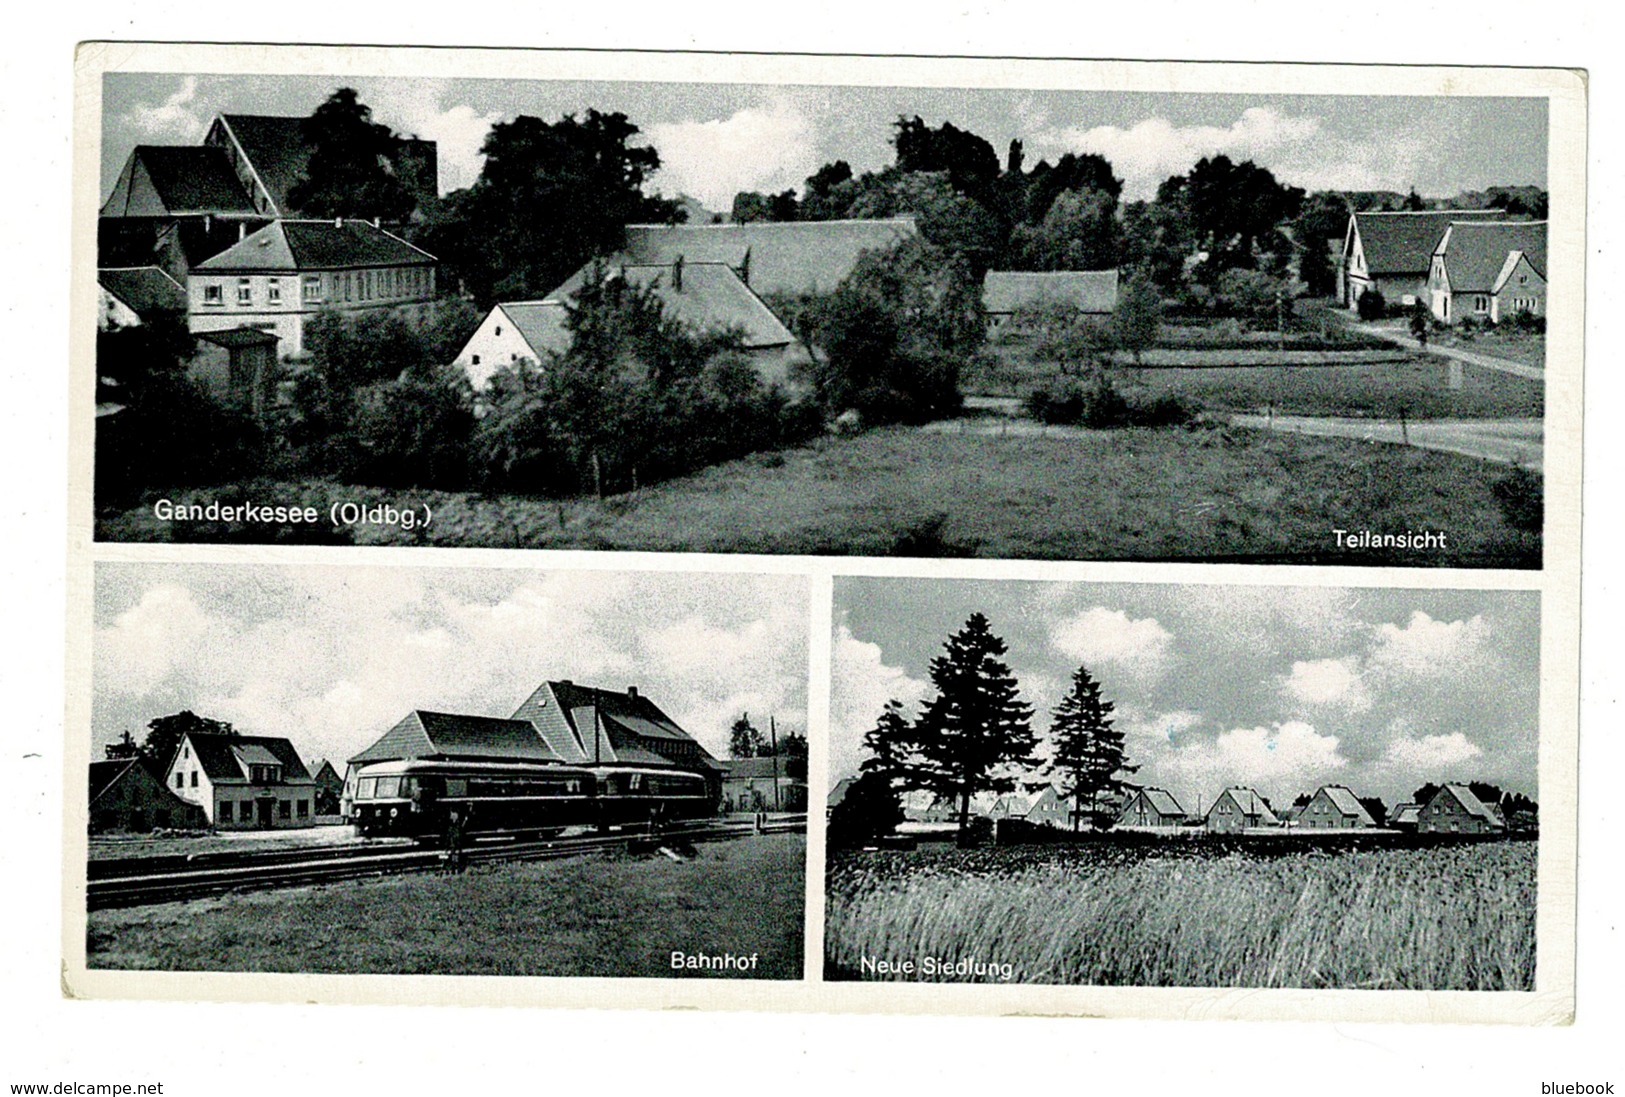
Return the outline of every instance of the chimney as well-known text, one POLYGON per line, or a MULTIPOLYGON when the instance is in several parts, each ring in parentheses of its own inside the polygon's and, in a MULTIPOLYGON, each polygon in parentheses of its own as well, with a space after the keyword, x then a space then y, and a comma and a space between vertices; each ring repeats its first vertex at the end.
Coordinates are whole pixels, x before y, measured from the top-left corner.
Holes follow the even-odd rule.
POLYGON ((676 292, 682 292, 683 288, 683 270, 684 260, 682 255, 678 255, 673 262, 672 266, 673 278, 673 290, 676 292))
POLYGON ((343 225, 343 217, 335 217, 334 222, 334 227, 337 229, 342 229, 343 225))
POLYGON ((628 697, 634 700, 638 698, 638 686, 632 685, 627 687, 626 692, 628 697))
POLYGON ((751 251, 748 246, 742 258, 742 261, 738 273, 740 280, 749 288, 750 280, 751 251))

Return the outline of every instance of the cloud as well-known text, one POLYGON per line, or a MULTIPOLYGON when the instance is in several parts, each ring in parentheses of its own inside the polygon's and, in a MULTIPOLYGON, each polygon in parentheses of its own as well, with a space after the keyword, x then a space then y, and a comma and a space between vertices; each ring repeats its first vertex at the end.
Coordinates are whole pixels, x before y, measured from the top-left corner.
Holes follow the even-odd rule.
POLYGON ((1439 621, 1420 610, 1415 610, 1404 628, 1387 622, 1376 628, 1370 658, 1373 665, 1389 672, 1432 678, 1460 674, 1465 667, 1478 661, 1490 630, 1482 615, 1465 620, 1439 621))
POLYGON ((929 682, 909 676, 902 668, 884 663, 881 646, 855 638, 845 624, 837 627, 831 650, 830 775, 835 779, 855 772, 863 757, 862 737, 875 723, 889 700, 899 700, 912 717, 918 704, 931 693, 929 682))
POLYGON ((94 639, 97 681, 109 690, 137 696, 152 690, 171 676, 177 666, 195 653, 210 629, 210 621, 187 589, 175 584, 162 584, 147 590, 133 607, 120 614, 110 626, 98 630, 94 639))
POLYGON ((720 213, 730 211, 735 195, 742 190, 774 193, 799 186, 819 166, 813 122, 799 109, 783 101, 766 108, 744 108, 726 119, 656 124, 648 127, 651 141, 660 154, 661 168, 655 179, 659 190, 668 196, 686 192, 720 213))
POLYGON ((1365 687, 1357 656, 1293 662, 1291 674, 1281 682, 1281 690, 1284 695, 1303 704, 1313 706, 1335 706, 1351 711, 1364 711, 1371 707, 1371 698, 1365 687))
POLYGON ((483 166, 480 150, 492 126, 506 117, 500 112, 480 112, 467 103, 444 104, 453 87, 446 80, 413 80, 382 81, 369 100, 375 119, 404 134, 436 141, 440 192, 445 193, 468 187, 476 181, 483 166))
POLYGON ((202 136, 206 121, 205 112, 199 109, 197 76, 187 76, 183 80, 180 88, 156 106, 136 103, 123 113, 125 119, 142 137, 177 142, 198 141, 202 136))
POLYGON ((1339 737, 1319 733, 1313 725, 1302 721, 1291 721, 1267 727, 1236 728, 1219 734, 1215 739, 1186 746, 1147 760, 1157 780, 1195 791, 1208 801, 1224 786, 1236 784, 1254 785, 1266 796, 1277 797, 1317 786, 1348 763, 1339 752, 1339 737))
POLYGON ((1054 623, 1050 631, 1051 644, 1067 657, 1084 665, 1107 664, 1144 682, 1155 682, 1163 673, 1169 659, 1172 634, 1154 618, 1131 619, 1125 612, 1097 606, 1054 623))
POLYGON ((1385 765, 1401 773, 1418 775, 1418 779, 1432 776, 1468 760, 1482 756, 1482 750, 1467 739, 1463 733, 1455 732, 1450 734, 1396 739, 1388 745, 1383 761, 1385 765))

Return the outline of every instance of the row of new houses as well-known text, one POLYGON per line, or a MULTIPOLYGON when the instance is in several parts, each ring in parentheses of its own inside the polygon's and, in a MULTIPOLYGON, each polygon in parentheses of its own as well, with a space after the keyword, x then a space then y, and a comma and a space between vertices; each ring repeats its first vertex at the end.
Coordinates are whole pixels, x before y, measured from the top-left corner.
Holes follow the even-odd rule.
MULTIPOLYGON (((1486 805, 1465 784, 1447 783, 1424 804, 1408 803, 1397 806, 1379 822, 1351 790, 1341 785, 1323 785, 1305 804, 1277 813, 1259 793, 1247 786, 1226 787, 1205 812, 1187 812, 1170 791, 1156 787, 1138 788, 1111 806, 1115 828, 1165 831, 1201 828, 1214 833, 1238 833, 1270 828, 1324 831, 1385 828, 1423 832, 1477 834, 1505 832, 1508 824, 1498 805, 1486 805)), ((1009 819, 1060 829, 1072 829, 1074 809, 1052 784, 1023 793, 981 794, 971 799, 972 815, 994 821, 1009 819)), ((958 805, 929 793, 909 793, 904 795, 904 816, 913 823, 944 824, 958 821, 958 805)), ((839 803, 853 783, 850 777, 837 784, 830 797, 830 806, 839 803)))
POLYGON ((1355 214, 1350 216, 1338 266, 1338 296, 1349 309, 1357 308, 1361 297, 1375 289, 1388 304, 1409 307, 1422 302, 1440 322, 1453 323, 1470 318, 1499 322, 1518 313, 1545 315, 1547 290, 1547 221, 1514 220, 1498 209, 1355 214))
POLYGON ((742 810, 806 810, 806 782, 788 777, 783 759, 747 759, 721 763, 635 686, 623 691, 603 690, 563 680, 543 682, 508 719, 414 710, 350 760, 342 779, 328 761, 307 767, 287 738, 190 732, 183 736, 161 779, 135 759, 91 763, 89 778, 89 826, 92 831, 168 828, 266 829, 310 826, 321 816, 349 815, 359 766, 372 762, 406 760, 553 763, 593 766, 633 765, 676 768, 707 774, 724 805, 742 810))

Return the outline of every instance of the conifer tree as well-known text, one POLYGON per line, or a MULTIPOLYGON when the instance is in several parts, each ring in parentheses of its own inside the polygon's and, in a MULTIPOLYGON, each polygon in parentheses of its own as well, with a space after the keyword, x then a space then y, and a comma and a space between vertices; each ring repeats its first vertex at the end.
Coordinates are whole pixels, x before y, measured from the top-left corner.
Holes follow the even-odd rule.
POLYGON ((1070 690, 1054 711, 1050 734, 1054 744, 1054 754, 1044 772, 1061 776, 1060 796, 1072 801, 1073 830, 1077 831, 1086 805, 1092 821, 1098 818, 1100 796, 1125 787, 1118 774, 1134 772, 1138 767, 1126 764, 1123 733, 1113 727, 1114 703, 1101 697, 1101 686, 1082 665, 1074 672, 1070 690))

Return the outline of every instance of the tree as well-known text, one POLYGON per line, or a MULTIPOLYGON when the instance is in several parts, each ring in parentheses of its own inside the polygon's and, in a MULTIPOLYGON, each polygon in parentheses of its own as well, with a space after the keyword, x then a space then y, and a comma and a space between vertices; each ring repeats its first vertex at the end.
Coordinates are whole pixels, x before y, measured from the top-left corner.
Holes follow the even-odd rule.
POLYGON ((1388 818, 1389 810, 1385 802, 1379 797, 1358 797, 1359 802, 1379 827, 1384 826, 1388 818))
POLYGON ((1427 207, 1426 203, 1413 186, 1406 197, 1403 207, 1404 211, 1413 212, 1425 211, 1427 207))
POLYGON ((1291 227, 1301 249, 1299 277, 1306 285, 1309 295, 1319 297, 1330 297, 1336 292, 1336 269, 1331 257, 1333 240, 1339 247, 1346 234, 1350 213, 1348 201, 1338 192, 1324 191, 1308 195, 1291 227))
POLYGON ((303 177, 288 190, 288 201, 303 214, 324 217, 366 217, 398 222, 406 219, 416 206, 416 199, 389 167, 400 139, 386 126, 373 122, 370 108, 361 103, 354 88, 340 88, 300 124, 301 136, 311 151, 303 177))
POLYGON ((903 770, 905 787, 927 789, 958 804, 958 824, 961 837, 968 835, 971 799, 981 791, 1009 792, 1019 784, 1007 769, 1030 764, 1036 744, 1030 725, 1032 707, 1019 699, 1019 686, 1003 659, 1007 649, 1004 641, 992 633, 987 618, 977 611, 945 642, 944 652, 930 663, 930 677, 938 694, 926 702, 910 733, 903 770))
POLYGON ((1379 320, 1385 317, 1387 312, 1387 303, 1381 291, 1375 286, 1370 286, 1359 296, 1356 306, 1357 314, 1362 321, 1372 321, 1379 320))
POLYGON ((987 141, 946 121, 936 129, 926 126, 919 116, 909 118, 900 116, 894 124, 893 144, 896 152, 896 166, 904 172, 946 172, 953 188, 974 198, 985 193, 1000 173, 999 159, 992 145, 987 141))
POLYGON ((1116 343, 1133 354, 1137 365, 1143 351, 1153 346, 1159 336, 1162 312, 1162 298, 1148 269, 1136 268, 1130 275, 1113 311, 1111 322, 1116 343))
POLYGON ((892 833, 904 818, 900 797, 888 778, 877 772, 864 772, 854 781, 839 804, 831 810, 827 828, 827 842, 833 848, 851 848, 868 844, 892 833))
POLYGON ((1045 271, 1067 270, 1071 271, 1116 268, 1121 250, 1121 232, 1115 215, 1116 201, 1109 193, 1092 188, 1065 191, 1051 203, 1040 225, 1018 225, 1011 234, 1007 257, 1009 269, 1045 271))
POLYGON ((901 778, 912 733, 911 723, 903 714, 903 706, 897 699, 891 699, 886 704, 874 727, 864 734, 863 744, 869 754, 860 765, 860 772, 881 774, 889 780, 901 778))
POLYGON ((1413 792, 1411 802, 1424 807, 1443 787, 1430 781, 1413 792))
POLYGON ((793 732, 787 732, 778 739, 777 755, 784 760, 783 775, 791 780, 806 781, 808 773, 808 761, 809 751, 808 740, 804 734, 793 732))
POLYGON ((147 734, 141 748, 146 763, 154 773, 161 776, 168 768, 183 738, 189 734, 209 734, 234 736, 238 734, 230 723, 207 717, 200 717, 187 709, 178 713, 156 718, 149 722, 147 734))
POLYGON ((729 751, 730 757, 738 759, 762 756, 769 753, 766 742, 760 731, 751 724, 748 718, 748 713, 743 713, 733 724, 730 730, 729 751))
POLYGON ((1074 672, 1071 688, 1054 712, 1050 733, 1054 744, 1052 757, 1044 772, 1061 776, 1060 796, 1073 802, 1072 818, 1074 831, 1078 830, 1087 803, 1092 825, 1100 827, 1103 815, 1099 805, 1102 794, 1120 791, 1125 784, 1117 775, 1131 773, 1139 767, 1126 764, 1123 733, 1113 727, 1114 703, 1101 698, 1101 687, 1083 665, 1074 672))
POLYGON ((731 208, 730 220, 735 223, 746 223, 756 221, 794 221, 798 219, 798 204, 793 190, 786 190, 778 194, 770 195, 753 192, 739 192, 735 197, 731 208))
POLYGON ((1256 266, 1258 250, 1278 250, 1277 225, 1299 214, 1304 194, 1303 189, 1281 185, 1270 171, 1247 160, 1237 165, 1224 155, 1200 159, 1185 178, 1183 190, 1199 241, 1210 252, 1207 268, 1213 278, 1228 268, 1256 266))
POLYGON ((1178 290, 1184 282, 1186 261, 1195 249, 1194 227, 1177 188, 1172 193, 1174 200, 1142 201, 1130 202, 1123 207, 1122 226, 1122 260, 1125 265, 1147 271, 1156 285, 1168 293, 1178 290))
MULTIPOLYGON (((1122 193, 1123 181, 1115 175, 1109 160, 1099 154, 1089 153, 1078 155, 1067 152, 1052 166, 1041 160, 1028 175, 1025 181, 1025 207, 1021 212, 1021 220, 1027 223, 1038 223, 1044 220, 1056 199, 1069 191, 1092 190, 1106 194, 1113 211, 1122 193)), ((1019 159, 1014 164, 1019 172, 1019 159)))
POLYGON ((112 760, 137 759, 143 757, 141 744, 137 742, 129 730, 125 729, 118 741, 105 745, 105 759, 112 760))

